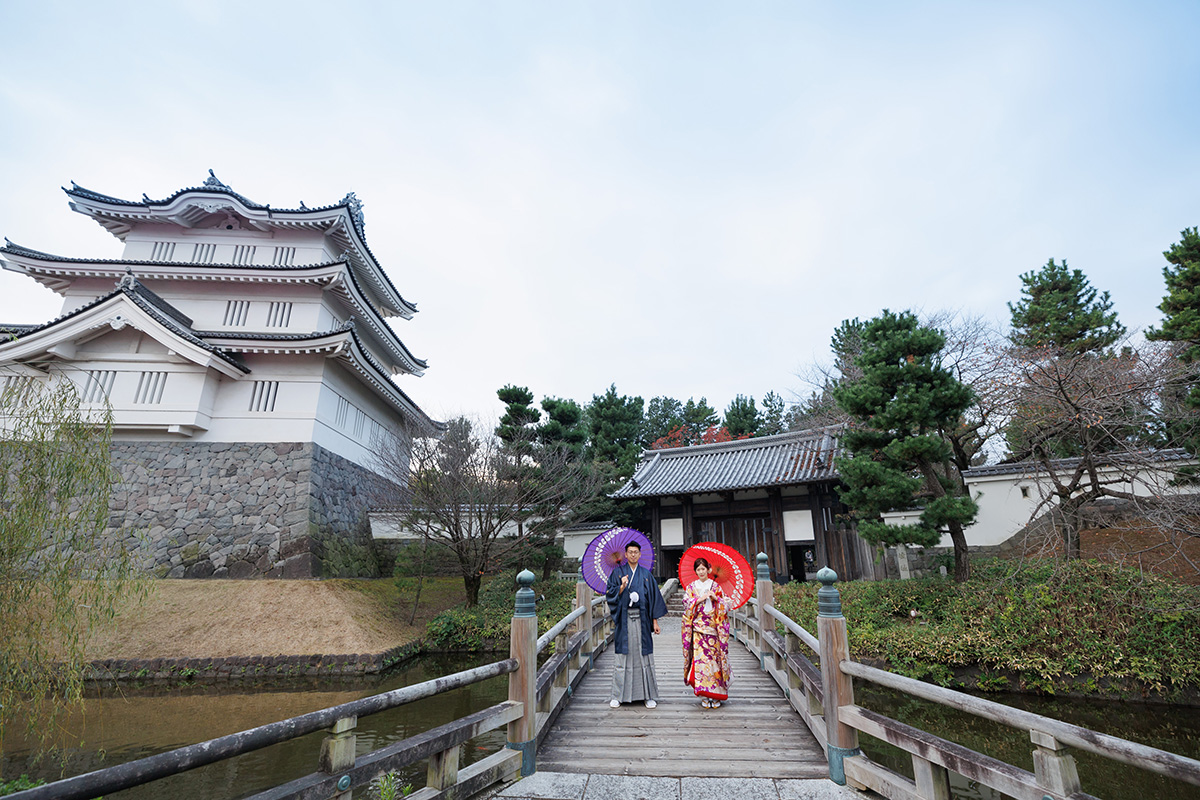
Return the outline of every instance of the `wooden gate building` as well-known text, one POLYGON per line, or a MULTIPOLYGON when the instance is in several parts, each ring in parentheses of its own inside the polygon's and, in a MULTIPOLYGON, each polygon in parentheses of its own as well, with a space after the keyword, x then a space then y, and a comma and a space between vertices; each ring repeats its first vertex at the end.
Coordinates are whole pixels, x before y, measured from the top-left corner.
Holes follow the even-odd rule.
POLYGON ((758 552, 766 552, 775 581, 804 580, 827 564, 845 579, 871 579, 875 577, 873 550, 843 518, 846 510, 835 493, 839 478, 834 465, 842 426, 827 427, 714 444, 646 451, 634 476, 612 496, 618 499, 642 499, 647 502, 643 525, 659 554, 655 570, 662 578, 675 574, 682 551, 700 541, 719 541, 738 549, 752 565, 758 552))

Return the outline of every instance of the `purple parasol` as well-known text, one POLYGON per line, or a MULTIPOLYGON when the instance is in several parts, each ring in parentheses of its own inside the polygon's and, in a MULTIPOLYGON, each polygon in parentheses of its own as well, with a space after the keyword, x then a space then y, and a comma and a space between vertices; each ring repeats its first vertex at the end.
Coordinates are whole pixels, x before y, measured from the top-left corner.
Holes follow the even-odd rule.
POLYGON ((649 540, 643 533, 631 528, 612 528, 598 535, 587 545, 582 560, 581 569, 584 580, 595 592, 605 593, 608 577, 618 564, 625 562, 624 551, 629 542, 637 542, 641 547, 642 554, 638 565, 652 571, 654 559, 653 549, 649 540))

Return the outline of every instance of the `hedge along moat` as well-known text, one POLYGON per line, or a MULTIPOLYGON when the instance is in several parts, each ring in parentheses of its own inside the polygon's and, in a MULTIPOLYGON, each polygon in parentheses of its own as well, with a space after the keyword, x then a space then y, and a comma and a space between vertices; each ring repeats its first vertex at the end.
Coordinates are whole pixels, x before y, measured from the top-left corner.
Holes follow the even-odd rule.
MULTIPOLYGON (((897 581, 839 583, 852 656, 859 660, 880 663, 901 674, 953 688, 1152 701, 1192 705, 1200 699, 1200 588, 1100 562, 1015 562, 998 560, 973 564, 973 579, 960 585, 942 577, 897 581)), ((816 584, 789 584, 776 591, 776 607, 810 630, 815 630, 816 584)))

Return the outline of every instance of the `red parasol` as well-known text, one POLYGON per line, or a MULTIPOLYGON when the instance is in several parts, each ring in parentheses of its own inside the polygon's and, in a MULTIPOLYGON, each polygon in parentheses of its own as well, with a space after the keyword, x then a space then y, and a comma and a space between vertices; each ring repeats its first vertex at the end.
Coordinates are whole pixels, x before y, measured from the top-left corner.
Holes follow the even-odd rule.
POLYGON ((586 583, 595 591, 603 594, 606 590, 606 584, 609 576, 618 564, 625 561, 624 551, 629 543, 634 542, 640 544, 641 552, 639 566, 652 571, 654 559, 653 548, 648 538, 639 531, 629 528, 612 528, 596 536, 587 546, 581 562, 581 572, 586 583))
POLYGON ((725 594, 733 600, 734 608, 742 607, 754 592, 754 573, 746 559, 737 551, 726 545, 716 542, 702 542, 691 547, 682 555, 679 566, 679 578, 681 587, 685 587, 698 578, 693 569, 694 562, 701 557, 708 561, 712 569, 710 576, 722 589, 725 594))

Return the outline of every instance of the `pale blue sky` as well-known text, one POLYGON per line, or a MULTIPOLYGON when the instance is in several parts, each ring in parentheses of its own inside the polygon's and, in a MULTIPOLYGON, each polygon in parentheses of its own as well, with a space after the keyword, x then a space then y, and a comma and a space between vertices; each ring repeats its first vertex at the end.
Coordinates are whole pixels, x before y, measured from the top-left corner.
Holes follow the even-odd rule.
MULTIPOLYGON (((826 354, 830 332, 844 317, 871 317, 882 308, 958 309, 1002 320, 1019 291, 1019 274, 1061 257, 1111 293, 1124 323, 1134 329, 1158 322, 1163 250, 1200 219, 1200 3, 371 3, 243 2, 94 4, 0 0, 6 43, 0 84, 0 233, 23 245, 67 255, 116 257, 121 245, 95 224, 69 211, 59 187, 70 182, 122 197, 162 197, 215 171, 223 181, 255 201, 286 207, 334 203, 352 189, 365 202, 368 241, 403 294, 421 308, 414 322, 395 324, 402 339, 431 365, 426 376, 400 385, 434 416, 495 411, 494 390, 508 381, 583 401, 614 383, 624 394, 706 396, 721 409, 738 393, 805 392, 794 372, 826 354)), ((59 300, 26 278, 0 274, 0 321, 41 322, 58 312, 59 300)))

